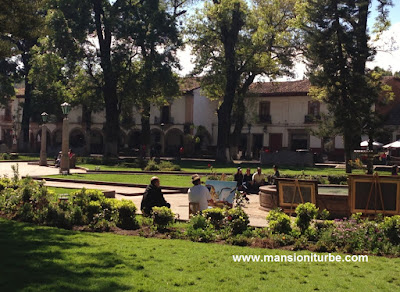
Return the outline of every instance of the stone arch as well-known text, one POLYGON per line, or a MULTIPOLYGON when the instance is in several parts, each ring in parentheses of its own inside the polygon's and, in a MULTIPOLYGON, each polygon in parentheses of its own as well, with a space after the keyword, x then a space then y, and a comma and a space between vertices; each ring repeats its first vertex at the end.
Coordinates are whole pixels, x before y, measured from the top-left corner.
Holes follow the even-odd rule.
POLYGON ((91 153, 98 154, 99 154, 103 153, 104 143, 104 139, 103 132, 99 129, 91 129, 90 134, 90 149, 91 153))
POLYGON ((130 131, 128 135, 128 147, 131 149, 135 149, 140 150, 141 144, 142 144, 141 131, 138 129, 134 129, 130 131))
POLYGON ((203 126, 199 126, 197 129, 195 137, 197 138, 198 137, 199 139, 199 143, 196 143, 195 146, 195 150, 198 151, 206 151, 209 145, 210 146, 212 143, 212 137, 208 130, 203 126))
POLYGON ((69 141, 70 147, 75 151, 73 152, 78 152, 83 148, 87 145, 86 144, 85 134, 82 128, 76 127, 71 130, 69 134, 69 141))
POLYGON ((170 155, 177 156, 180 147, 183 146, 184 141, 183 140, 184 134, 180 129, 176 128, 171 128, 166 132, 165 137, 165 151, 167 155, 170 155))

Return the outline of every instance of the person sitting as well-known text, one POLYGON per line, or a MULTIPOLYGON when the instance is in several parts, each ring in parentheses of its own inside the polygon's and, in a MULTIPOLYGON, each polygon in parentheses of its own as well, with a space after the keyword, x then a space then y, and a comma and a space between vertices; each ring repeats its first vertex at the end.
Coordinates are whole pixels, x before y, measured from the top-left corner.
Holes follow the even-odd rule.
POLYGON ((258 194, 259 188, 259 187, 265 184, 265 176, 266 175, 262 174, 261 169, 259 166, 257 169, 257 172, 253 174, 252 179, 253 191, 257 192, 258 194))
POLYGON ((237 183, 237 186, 238 190, 242 190, 243 188, 243 176, 242 171, 240 167, 237 168, 237 172, 234 176, 234 181, 238 182, 237 183))
POLYGON ((199 175, 196 174, 192 176, 192 182, 194 186, 189 189, 188 192, 188 197, 189 203, 198 203, 199 205, 199 211, 202 211, 208 208, 208 202, 212 203, 213 201, 209 191, 207 187, 202 185, 201 184, 201 179, 199 175))
POLYGON ((160 181, 158 177, 155 176, 151 178, 151 182, 150 183, 147 187, 143 195, 143 197, 141 203, 141 208, 143 215, 148 216, 150 215, 153 207, 160 207, 165 206, 169 208, 170 208, 170 204, 166 202, 166 201, 162 193, 160 186, 160 181))
POLYGON ((276 178, 279 178, 280 177, 280 173, 278 169, 278 166, 277 165, 273 165, 274 175, 272 176, 273 182, 272 180, 273 184, 276 184, 276 178))
POLYGON ((251 192, 252 186, 252 178, 251 169, 249 168, 247 168, 245 175, 243 177, 243 181, 242 186, 243 184, 243 190, 247 192, 251 192))
POLYGON ((59 151, 59 153, 55 161, 55 167, 58 167, 56 168, 60 167, 61 159, 62 155, 62 151, 59 151))

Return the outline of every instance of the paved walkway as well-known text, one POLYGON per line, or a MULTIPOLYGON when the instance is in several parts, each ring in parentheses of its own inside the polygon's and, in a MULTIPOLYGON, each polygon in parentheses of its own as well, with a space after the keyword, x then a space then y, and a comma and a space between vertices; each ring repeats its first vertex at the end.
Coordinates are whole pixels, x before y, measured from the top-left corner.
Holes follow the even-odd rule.
MULTIPOLYGON (((19 173, 20 176, 26 176, 49 175, 54 175, 59 174, 59 168, 56 168, 52 166, 47 167, 43 166, 28 164, 28 162, 1 162, 0 165, 0 176, 2 177, 5 175, 9 177, 13 177, 13 171, 11 167, 11 166, 16 165, 18 165, 19 173)), ((87 171, 80 169, 71 169, 70 172, 73 173, 84 173, 87 171)))
MULTIPOLYGON (((132 200, 138 208, 139 207, 142 199, 144 188, 134 187, 124 187, 104 185, 86 184, 74 182, 59 182, 47 181, 46 186, 81 189, 79 188, 95 189, 112 191, 116 191, 117 195, 116 196, 117 199, 125 199, 132 200)), ((31 165, 26 162, 20 162, 16 163, 8 162, 2 162, 0 165, 0 176, 4 176, 13 177, 13 172, 10 166, 17 164, 19 168, 19 172, 20 176, 29 176, 52 175, 59 174, 59 169, 54 167, 47 167, 36 165, 31 165)), ((254 226, 266 226, 266 218, 267 212, 263 210, 259 209, 259 199, 258 195, 249 195, 250 203, 246 205, 245 210, 250 218, 250 224, 254 226)), ((171 209, 175 214, 179 214, 179 218, 187 220, 189 218, 188 209, 188 203, 187 194, 168 194, 168 190, 164 190, 165 198, 171 205, 171 209)), ((85 170, 77 169, 71 169, 71 173, 85 173, 85 170)))

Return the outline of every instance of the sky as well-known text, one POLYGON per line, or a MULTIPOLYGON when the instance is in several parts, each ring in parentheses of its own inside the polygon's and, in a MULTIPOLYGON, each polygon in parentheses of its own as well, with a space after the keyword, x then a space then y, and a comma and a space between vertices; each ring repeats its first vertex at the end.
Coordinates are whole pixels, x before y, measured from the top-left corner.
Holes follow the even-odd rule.
MULTIPOLYGON (((393 0, 394 6, 390 8, 389 16, 391 23, 391 27, 383 33, 378 41, 374 41, 373 44, 377 49, 377 53, 373 61, 367 63, 367 67, 373 69, 376 65, 392 72, 400 71, 400 0, 393 0)), ((182 69, 179 73, 182 76, 189 74, 194 67, 192 61, 193 57, 190 53, 190 47, 187 46, 184 50, 181 50, 177 53, 181 63, 182 69)), ((294 70, 295 74, 295 78, 289 79, 292 80, 296 80, 303 79, 306 66, 302 63, 296 63, 294 70)), ((374 8, 373 8, 370 15, 370 23, 371 25, 370 30, 372 29, 373 21, 377 14, 374 8)), ((277 80, 280 81, 289 80, 286 76, 277 80)), ((373 0, 373 7, 375 7, 377 1, 373 0)))

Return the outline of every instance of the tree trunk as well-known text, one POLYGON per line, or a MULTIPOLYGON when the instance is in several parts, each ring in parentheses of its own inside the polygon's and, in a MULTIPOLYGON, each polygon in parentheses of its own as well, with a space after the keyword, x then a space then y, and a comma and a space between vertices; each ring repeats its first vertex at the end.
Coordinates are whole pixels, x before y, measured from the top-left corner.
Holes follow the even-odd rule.
POLYGON ((86 145, 84 151, 86 152, 83 154, 87 155, 90 155, 91 153, 91 112, 87 106, 86 105, 82 105, 82 123, 86 133, 86 145))
POLYGON ((119 124, 119 116, 117 92, 117 80, 115 79, 115 75, 113 71, 111 59, 111 42, 112 38, 111 31, 111 24, 107 18, 102 6, 102 0, 95 0, 93 1, 95 16, 95 22, 98 40, 99 40, 101 65, 103 72, 104 80, 103 91, 105 103, 106 119, 104 127, 105 136, 104 151, 104 155, 108 157, 118 157, 119 124))
POLYGON ((231 114, 234 100, 239 80, 239 73, 236 67, 236 46, 238 39, 239 32, 244 24, 240 10, 240 3, 235 3, 232 13, 232 18, 231 23, 226 24, 221 27, 221 40, 224 46, 226 81, 226 86, 224 92, 224 98, 223 102, 218 110, 218 131, 217 146, 216 161, 223 162, 231 161, 231 157, 229 157, 229 138, 231 126, 231 114))
POLYGON ((142 128, 141 137, 141 144, 145 146, 146 150, 145 154, 148 155, 150 150, 150 103, 146 101, 145 101, 143 105, 143 111, 141 117, 141 124, 142 128))
POLYGON ((31 108, 32 92, 33 88, 32 84, 28 81, 28 74, 31 67, 29 63, 32 56, 28 53, 23 53, 22 58, 24 66, 25 86, 25 93, 24 98, 22 118, 21 125, 20 142, 19 149, 20 152, 29 152, 33 149, 30 149, 29 139, 30 133, 29 133, 31 113, 31 108))

